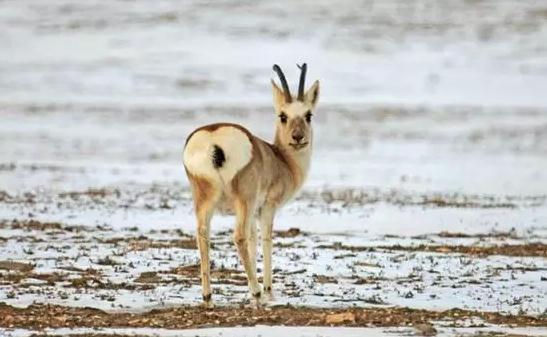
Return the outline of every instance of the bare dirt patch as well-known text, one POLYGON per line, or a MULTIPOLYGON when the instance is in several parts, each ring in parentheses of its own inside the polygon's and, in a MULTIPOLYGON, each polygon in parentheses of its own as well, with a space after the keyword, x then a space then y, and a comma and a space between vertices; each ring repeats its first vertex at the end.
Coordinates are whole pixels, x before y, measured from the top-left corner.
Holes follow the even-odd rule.
POLYGON ((84 191, 78 191, 64 192, 59 194, 59 197, 64 198, 68 198, 77 199, 84 196, 97 199, 104 198, 110 196, 114 196, 119 197, 122 193, 117 189, 95 188, 91 188, 84 191))
POLYGON ((43 222, 31 219, 27 220, 20 220, 4 221, 0 222, 0 227, 4 228, 19 229, 30 231, 31 230, 43 231, 54 230, 58 230, 62 229, 62 224, 57 222, 43 222))
POLYGON ((59 231, 72 232, 89 231, 90 229, 83 226, 71 225, 64 224, 59 222, 40 221, 33 219, 27 219, 23 220, 17 219, 11 220, 4 220, 0 221, 0 228, 18 229, 26 231, 37 231, 52 232, 59 231))
MULTIPOLYGON (((47 285, 53 285, 58 282, 65 280, 66 275, 57 272, 53 273, 40 273, 38 274, 27 271, 28 272, 5 273, 0 272, 0 284, 4 285, 10 285, 22 283, 21 282, 26 279, 33 279, 45 281, 47 285)), ((23 284, 19 287, 24 286, 23 284)))
MULTIPOLYGON (((247 279, 244 273, 240 271, 223 267, 217 267, 219 268, 213 266, 211 270, 211 278, 213 284, 222 284, 245 285, 247 284, 247 279)), ((165 273, 168 274, 173 274, 177 275, 182 276, 189 282, 193 284, 200 284, 200 265, 187 265, 177 267, 165 273)))
POLYGON ((514 229, 509 231, 500 231, 485 233, 470 234, 466 233, 458 232, 443 231, 437 234, 439 237, 446 238, 475 238, 482 239, 495 238, 499 238, 503 239, 506 238, 519 239, 519 237, 514 229))
POLYGON ((284 306, 255 309, 236 307, 225 307, 211 310, 196 306, 157 310, 141 313, 109 313, 97 309, 68 307, 52 305, 34 305, 21 309, 0 303, 0 326, 12 328, 42 329, 47 327, 52 328, 73 327, 159 327, 172 329, 181 328, 197 328, 213 326, 251 326, 259 324, 266 325, 311 326, 352 326, 356 327, 373 326, 381 327, 398 326, 414 326, 440 320, 457 322, 472 318, 479 318, 491 324, 506 324, 514 326, 547 326, 547 317, 537 317, 521 315, 503 315, 493 312, 480 312, 457 309, 442 311, 415 310, 406 308, 336 309, 303 308, 284 306))
POLYGON ((395 190, 389 191, 369 190, 353 189, 330 189, 319 192, 305 192, 301 194, 300 199, 307 199, 325 203, 329 205, 336 203, 340 204, 344 207, 351 206, 359 206, 379 203, 382 202, 402 206, 416 206, 446 208, 481 208, 485 209, 496 208, 506 208, 511 209, 524 206, 525 207, 536 206, 544 204, 547 199, 543 196, 524 197, 510 196, 478 195, 468 195, 454 193, 448 194, 432 193, 434 194, 418 194, 395 190))
POLYGON ((0 270, 5 270, 10 271, 21 272, 23 273, 28 272, 34 269, 34 265, 33 265, 29 263, 25 263, 14 261, 0 261, 0 270))
POLYGON ((303 234, 299 228, 293 228, 295 227, 291 228, 287 229, 289 230, 279 231, 274 231, 274 233, 276 237, 285 238, 292 238, 303 234))
POLYGON ((338 242, 328 245, 320 245, 315 248, 322 249, 344 250, 354 252, 375 252, 380 250, 397 251, 429 252, 444 253, 455 253, 482 256, 496 255, 513 256, 547 257, 547 245, 542 243, 532 243, 511 245, 483 246, 446 245, 424 245, 426 244, 411 246, 396 245, 386 246, 357 246, 345 245, 338 242))
POLYGON ((494 255, 517 256, 522 256, 547 257, 547 245, 540 243, 527 243, 527 244, 488 246, 467 246, 459 245, 455 246, 443 245, 432 245, 404 246, 400 245, 390 246, 384 246, 378 247, 383 249, 409 251, 419 251, 445 253, 456 253, 483 256, 494 255))
POLYGON ((156 249, 169 248, 192 249, 197 249, 197 244, 195 239, 186 239, 168 240, 162 241, 146 239, 131 239, 127 241, 127 243, 130 250, 138 251, 156 248, 156 249))

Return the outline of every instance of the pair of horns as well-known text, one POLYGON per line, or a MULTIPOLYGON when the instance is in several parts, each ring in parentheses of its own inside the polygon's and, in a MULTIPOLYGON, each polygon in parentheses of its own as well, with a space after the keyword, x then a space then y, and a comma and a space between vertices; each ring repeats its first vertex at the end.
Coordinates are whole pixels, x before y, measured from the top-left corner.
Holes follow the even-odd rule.
MULTIPOLYGON (((282 85, 284 94, 285 95, 285 99, 287 103, 292 103, 292 98, 286 78, 280 67, 276 64, 274 64, 273 69, 278 75, 282 85)), ((307 64, 303 63, 302 65, 297 65, 301 72, 300 75, 297 100, 299 101, 303 101, 304 97, 305 80, 307 69, 307 64)))

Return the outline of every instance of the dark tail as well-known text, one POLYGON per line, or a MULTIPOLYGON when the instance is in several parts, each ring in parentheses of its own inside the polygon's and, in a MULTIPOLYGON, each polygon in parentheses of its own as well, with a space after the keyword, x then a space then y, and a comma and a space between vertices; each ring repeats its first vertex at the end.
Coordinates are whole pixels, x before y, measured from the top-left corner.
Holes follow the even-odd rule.
POLYGON ((218 169, 222 167, 226 160, 226 158, 223 150, 218 145, 214 145, 214 147, 212 155, 212 163, 215 169, 218 169))

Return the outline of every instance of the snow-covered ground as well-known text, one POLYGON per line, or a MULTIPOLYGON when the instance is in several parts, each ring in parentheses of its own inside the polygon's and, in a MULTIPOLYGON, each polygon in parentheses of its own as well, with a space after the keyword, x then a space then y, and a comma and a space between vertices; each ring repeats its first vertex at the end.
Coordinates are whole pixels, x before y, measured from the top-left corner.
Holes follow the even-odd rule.
MULTIPOLYGON (((194 233, 191 199, 180 158, 185 138, 198 125, 218 121, 239 122, 264 139, 272 139, 274 117, 271 106, 271 64, 280 63, 293 86, 297 77, 296 63, 307 61, 309 81, 321 79, 320 105, 315 115, 314 155, 310 177, 299 197, 278 215, 276 229, 300 228, 300 235, 277 239, 274 262, 278 269, 277 302, 329 307, 391 305, 437 310, 455 307, 510 313, 546 314, 546 255, 487 254, 478 256, 454 251, 397 251, 393 246, 477 246, 545 244, 547 240, 547 51, 547 5, 537 1, 331 1, 265 1, 259 2, 139 1, 79 2, 59 1, 3 1, 0 12, 0 259, 34 263, 33 274, 67 273, 53 285, 28 277, 15 284, 1 280, 0 301, 19 306, 37 302, 126 310, 200 303, 196 275, 178 275, 174 268, 197 263, 197 251, 174 246, 133 250, 127 241, 107 241, 114 238, 145 238, 156 243, 194 233), (99 279, 111 288, 69 286, 88 267, 101 271, 99 279), (11 219, 60 222, 60 229, 13 228, 11 219), (137 277, 149 271, 159 275, 150 289, 135 287, 137 277), (96 263, 107 257, 117 260, 117 266, 96 263), (80 231, 66 230, 71 225, 84 226, 80 231), (110 286, 126 282, 128 288, 110 286)), ((219 216, 214 220, 215 264, 240 270, 228 232, 234 219, 219 216)), ((243 276, 235 272, 226 284, 216 284, 216 299, 223 305, 242 302, 246 286, 232 282, 243 276)))
MULTIPOLYGON (((353 328, 305 327, 279 327, 257 326, 258 327, 197 329, 181 330, 156 329, 150 328, 130 329, 47 329, 41 332, 46 332, 48 336, 61 336, 80 333, 98 334, 107 336, 111 334, 126 335, 136 335, 174 337, 198 336, 207 337, 273 337, 280 336, 313 337, 337 336, 344 337, 381 337, 412 336, 416 334, 416 330, 409 328, 353 328)), ((536 328, 514 328, 493 326, 485 328, 439 328, 436 336, 440 337, 457 336, 464 337, 481 336, 485 334, 500 335, 544 336, 545 330, 536 328)), ((6 335, 12 337, 24 337, 31 336, 37 331, 27 330, 6 330, 6 335)))

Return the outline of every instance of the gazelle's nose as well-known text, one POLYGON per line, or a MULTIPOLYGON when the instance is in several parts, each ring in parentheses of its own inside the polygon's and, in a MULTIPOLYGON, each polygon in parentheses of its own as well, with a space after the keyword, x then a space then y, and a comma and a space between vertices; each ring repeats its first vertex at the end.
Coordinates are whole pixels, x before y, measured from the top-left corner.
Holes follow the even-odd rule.
POLYGON ((298 144, 304 137, 304 135, 300 132, 293 132, 292 135, 293 140, 295 140, 298 144))

